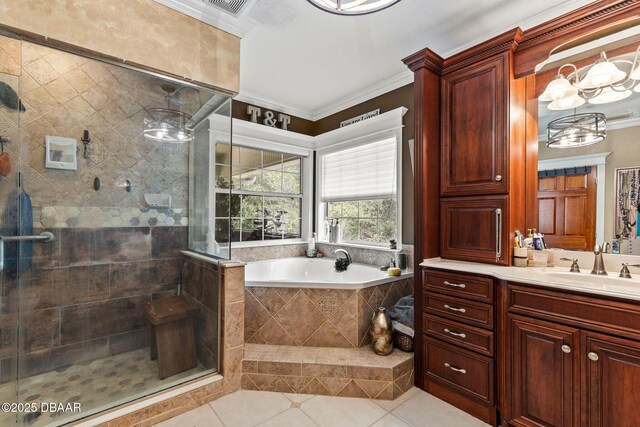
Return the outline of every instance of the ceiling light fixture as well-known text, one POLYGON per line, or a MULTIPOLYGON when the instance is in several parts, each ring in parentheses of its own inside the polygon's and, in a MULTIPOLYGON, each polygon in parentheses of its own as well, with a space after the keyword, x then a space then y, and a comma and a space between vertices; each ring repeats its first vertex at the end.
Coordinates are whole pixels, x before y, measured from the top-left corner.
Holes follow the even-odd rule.
POLYGON ((606 137, 606 116, 602 113, 593 113, 575 114, 560 118, 549 123, 547 127, 547 147, 557 149, 561 149, 576 148, 594 144, 603 141, 606 137))
POLYGON ((307 0, 313 5, 324 11, 340 15, 362 15, 376 12, 391 6, 399 2, 401 0, 307 0))
POLYGON ((145 138, 155 141, 167 143, 186 143, 193 140, 192 129, 187 126, 187 124, 191 118, 188 114, 170 107, 170 103, 171 95, 176 91, 175 87, 163 84, 162 89, 166 92, 167 108, 161 108, 145 109, 149 116, 144 118, 145 128, 143 133, 145 138))
POLYGON ((631 96, 633 90, 640 93, 640 45, 634 53, 623 55, 609 59, 603 51, 595 63, 579 69, 573 64, 565 64, 560 67, 556 76, 547 86, 539 98, 540 101, 549 102, 548 108, 552 110, 559 110, 572 109, 585 103, 600 104, 615 102, 631 96), (566 67, 574 69, 569 75, 565 76, 561 71, 566 67))

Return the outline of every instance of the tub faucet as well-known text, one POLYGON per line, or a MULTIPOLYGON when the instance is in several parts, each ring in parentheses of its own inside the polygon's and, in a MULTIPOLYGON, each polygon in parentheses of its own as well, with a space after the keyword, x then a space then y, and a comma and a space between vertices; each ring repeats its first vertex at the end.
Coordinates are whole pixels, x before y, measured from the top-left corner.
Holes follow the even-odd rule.
POLYGON ((595 257, 594 264, 591 274, 598 275, 607 275, 604 263, 603 256, 603 252, 607 252, 610 248, 610 244, 607 242, 605 242, 601 245, 596 244, 594 250, 595 257))
POLYGON ((346 250, 342 249, 338 249, 333 252, 333 255, 337 255, 338 253, 343 253, 345 256, 345 258, 337 258, 337 256, 336 257, 335 268, 337 272, 341 272, 346 271, 348 267, 352 262, 351 256, 349 254, 346 250))

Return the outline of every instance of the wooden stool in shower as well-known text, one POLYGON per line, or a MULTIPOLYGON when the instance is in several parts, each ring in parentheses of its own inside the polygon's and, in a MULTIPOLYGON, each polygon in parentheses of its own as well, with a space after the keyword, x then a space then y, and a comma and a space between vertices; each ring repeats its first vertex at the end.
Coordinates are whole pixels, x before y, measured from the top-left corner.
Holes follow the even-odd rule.
POLYGON ((145 304, 145 315, 151 325, 151 341, 150 356, 151 360, 158 359, 159 377, 162 379, 197 366, 197 361, 193 325, 193 316, 198 312, 198 308, 191 304, 184 295, 163 298, 145 304))

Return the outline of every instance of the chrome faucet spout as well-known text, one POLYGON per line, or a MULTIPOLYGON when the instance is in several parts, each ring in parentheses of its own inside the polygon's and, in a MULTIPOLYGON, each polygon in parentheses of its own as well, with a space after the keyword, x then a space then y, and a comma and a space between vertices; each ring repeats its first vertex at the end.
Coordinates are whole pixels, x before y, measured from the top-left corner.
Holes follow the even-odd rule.
POLYGON ((610 248, 610 244, 607 242, 605 242, 601 245, 596 244, 594 248, 594 256, 595 254, 594 265, 591 274, 598 275, 607 275, 604 263, 603 256, 603 252, 607 252, 610 248))
POLYGON ((346 250, 342 249, 338 249, 333 252, 333 255, 338 255, 336 254, 340 253, 344 254, 346 259, 348 261, 348 265, 352 263, 352 259, 350 255, 346 250))

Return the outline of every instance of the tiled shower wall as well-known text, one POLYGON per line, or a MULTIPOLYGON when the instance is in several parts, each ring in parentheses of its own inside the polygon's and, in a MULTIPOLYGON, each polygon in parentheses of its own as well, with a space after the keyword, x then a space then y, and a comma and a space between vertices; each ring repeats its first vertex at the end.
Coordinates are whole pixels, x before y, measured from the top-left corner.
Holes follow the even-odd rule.
MULTIPOLYGON (((52 231, 56 237, 52 243, 34 243, 33 266, 16 278, 2 273, 0 307, 0 381, 15 379, 15 358, 20 357, 20 375, 24 377, 70 365, 128 351, 148 345, 148 329, 143 307, 145 302, 177 291, 180 281, 181 260, 179 251, 187 248, 188 163, 186 145, 155 144, 142 137, 144 108, 167 107, 160 80, 70 54, 0 36, 0 80, 9 85, 19 94, 26 111, 19 113, 0 104, 0 135, 14 140, 4 148, 12 160, 12 172, 6 177, 0 177, 0 211, 4 209, 8 197, 15 191, 18 171, 22 173, 22 186, 32 199, 35 232, 52 231), (47 135, 78 139, 78 169, 74 171, 45 169, 45 139, 47 135), (144 202, 144 193, 171 193, 172 209, 151 209, 144 202), (84 160, 80 139, 85 128, 91 132, 90 157, 84 160), (96 176, 101 180, 101 189, 95 192, 93 185, 96 176), (129 194, 123 187, 125 178, 133 184, 129 194)), ((183 111, 194 113, 204 101, 196 91, 185 88, 182 92, 183 111)))
POLYGON ((143 308, 145 302, 175 293, 178 287, 181 261, 179 249, 187 244, 187 227, 138 227, 134 228, 64 229, 49 229, 57 238, 52 243, 34 245, 33 269, 20 273, 20 280, 4 274, 0 310, 0 334, 3 338, 0 347, 0 365, 3 381, 11 378, 7 369, 14 364, 12 359, 20 355, 20 376, 24 377, 148 346, 149 331, 143 308), (15 346, 18 320, 21 333, 17 338, 18 348, 15 346))

